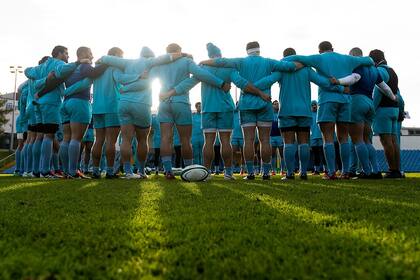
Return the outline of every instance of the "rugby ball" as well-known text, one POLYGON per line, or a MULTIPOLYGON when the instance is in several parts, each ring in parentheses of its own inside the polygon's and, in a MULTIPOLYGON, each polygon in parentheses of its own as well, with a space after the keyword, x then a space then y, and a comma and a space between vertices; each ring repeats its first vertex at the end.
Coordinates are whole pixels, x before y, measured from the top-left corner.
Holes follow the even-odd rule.
POLYGON ((191 165, 184 168, 181 173, 180 176, 183 181, 191 182, 195 182, 204 181, 209 175, 207 168, 201 165, 191 165))

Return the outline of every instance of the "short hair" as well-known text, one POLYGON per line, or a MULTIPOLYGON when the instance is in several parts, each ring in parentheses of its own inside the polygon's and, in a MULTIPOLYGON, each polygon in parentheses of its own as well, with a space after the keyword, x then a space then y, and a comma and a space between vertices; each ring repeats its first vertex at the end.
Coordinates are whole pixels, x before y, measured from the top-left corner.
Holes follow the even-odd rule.
POLYGON ((372 50, 369 54, 369 57, 371 57, 375 63, 376 64, 378 64, 382 62, 386 62, 384 63, 387 64, 387 62, 385 58, 384 52, 378 49, 374 49, 376 50, 372 50))
POLYGON ((169 53, 174 53, 181 52, 182 49, 181 46, 176 43, 173 43, 169 44, 166 48, 166 52, 169 53))
POLYGON ((260 46, 258 42, 257 41, 253 41, 248 43, 247 42, 246 49, 247 50, 256 48, 260 48, 260 46))
POLYGON ((292 55, 296 55, 296 53, 295 49, 291 48, 286 48, 283 52, 283 57, 291 56, 292 55))
POLYGON ((83 56, 81 55, 88 53, 86 52, 90 51, 90 48, 83 46, 81 47, 79 47, 76 52, 77 57, 83 56))
POLYGON ((38 65, 42 64, 46 61, 48 60, 49 56, 45 56, 40 59, 42 60, 39 60, 38 65))
POLYGON ((68 50, 67 49, 67 48, 63 46, 59 45, 57 46, 55 46, 52 51, 52 57, 55 58, 61 53, 62 53, 68 50))
POLYGON ((272 102, 273 105, 276 101, 278 104, 279 101, 278 100, 275 100, 273 101, 272 102))
POLYGON ((320 52, 333 51, 333 47, 332 44, 328 41, 324 41, 320 43, 318 47, 320 52))
POLYGON ((359 47, 355 47, 351 49, 349 53, 349 54, 353 56, 357 56, 359 57, 363 56, 363 52, 359 47))
POLYGON ((113 56, 118 56, 118 54, 123 54, 122 48, 121 50, 119 47, 114 47, 110 49, 109 49, 107 54, 113 56))
POLYGON ((198 105, 201 105, 201 102, 196 102, 195 105, 196 108, 198 105))

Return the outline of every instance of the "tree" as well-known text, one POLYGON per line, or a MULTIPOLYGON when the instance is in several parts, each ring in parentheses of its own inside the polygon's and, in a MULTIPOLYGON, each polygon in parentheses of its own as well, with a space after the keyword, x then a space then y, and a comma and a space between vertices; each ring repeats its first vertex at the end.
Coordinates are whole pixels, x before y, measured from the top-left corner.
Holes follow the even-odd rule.
POLYGON ((11 112, 13 110, 11 109, 7 109, 6 106, 7 101, 6 99, 0 98, 0 133, 1 135, 4 131, 3 127, 4 127, 5 123, 6 125, 8 121, 7 118, 7 114, 11 112))

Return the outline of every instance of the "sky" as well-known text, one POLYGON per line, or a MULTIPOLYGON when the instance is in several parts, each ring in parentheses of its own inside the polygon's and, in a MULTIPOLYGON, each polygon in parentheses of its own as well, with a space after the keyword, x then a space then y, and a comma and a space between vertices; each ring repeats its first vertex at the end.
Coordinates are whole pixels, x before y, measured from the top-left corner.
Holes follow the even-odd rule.
MULTIPOLYGON (((245 46, 247 42, 256 40, 260 43, 262 56, 280 59, 285 48, 292 47, 300 54, 308 55, 316 53, 319 42, 326 40, 331 41, 336 52, 347 53, 353 47, 360 47, 366 55, 373 49, 379 48, 384 51, 389 65, 395 69, 399 77, 399 86, 411 118, 404 122, 404 126, 420 127, 420 97, 419 93, 420 83, 416 70, 419 60, 417 53, 420 49, 420 21, 416 1, 369 0, 371 1, 297 0, 292 1, 268 0, 253 1, 247 0, 210 0, 194 1, 172 0, 117 0, 75 0, 71 1, 51 0, 16 0, 0 2, 0 93, 12 92, 14 88, 14 75, 9 72, 9 65, 20 65, 26 67, 35 65, 42 56, 49 55, 54 45, 63 45, 69 48, 70 62, 76 59, 76 49, 80 46, 89 46, 96 58, 106 54, 109 48, 117 46, 123 49, 125 58, 137 58, 142 46, 148 45, 157 54, 163 54, 167 45, 173 42, 180 44, 184 51, 192 54, 196 63, 207 58, 206 43, 212 42, 220 47, 224 57, 241 57, 246 55, 245 46)), ((194 103, 200 99, 200 86, 196 86, 191 92, 191 102, 194 103)), ((154 100, 153 109, 157 109, 159 84, 154 83, 154 100)), ((273 99, 278 99, 278 87, 273 90, 273 99)), ((313 87, 312 98, 316 99, 317 94, 316 87, 313 87)), ((24 75, 18 75, 18 82, 24 82, 24 75)))

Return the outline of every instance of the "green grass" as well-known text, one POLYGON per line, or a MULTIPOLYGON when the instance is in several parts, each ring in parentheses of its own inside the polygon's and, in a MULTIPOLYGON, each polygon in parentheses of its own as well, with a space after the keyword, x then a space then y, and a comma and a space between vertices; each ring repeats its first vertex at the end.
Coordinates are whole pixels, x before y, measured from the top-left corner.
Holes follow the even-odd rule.
POLYGON ((258 180, 251 182, 225 182, 221 177, 206 183, 185 183, 178 180, 171 182, 156 178, 146 181, 102 180, 63 181, 27 180, 9 177, 0 177, 0 279, 133 279, 144 278, 219 279, 223 278, 282 279, 420 279, 420 178, 412 176, 404 181, 345 181, 327 182, 311 178, 306 182, 282 182, 277 178, 268 183, 258 180))

